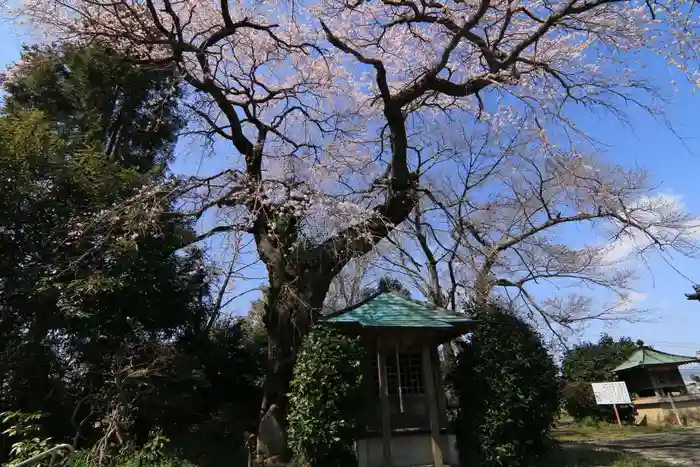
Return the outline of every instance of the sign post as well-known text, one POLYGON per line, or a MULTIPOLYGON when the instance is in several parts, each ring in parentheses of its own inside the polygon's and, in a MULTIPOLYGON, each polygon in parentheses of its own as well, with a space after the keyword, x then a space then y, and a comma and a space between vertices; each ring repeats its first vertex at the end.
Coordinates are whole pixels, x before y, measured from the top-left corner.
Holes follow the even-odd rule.
POLYGON ((600 383, 591 383, 593 392, 598 405, 612 405, 618 424, 621 425, 621 422, 617 406, 619 404, 631 404, 631 400, 625 382, 602 382, 600 383))
POLYGON ((621 422, 619 414, 617 407, 617 404, 613 404, 613 407, 616 418, 617 421, 620 426, 622 425, 621 422))

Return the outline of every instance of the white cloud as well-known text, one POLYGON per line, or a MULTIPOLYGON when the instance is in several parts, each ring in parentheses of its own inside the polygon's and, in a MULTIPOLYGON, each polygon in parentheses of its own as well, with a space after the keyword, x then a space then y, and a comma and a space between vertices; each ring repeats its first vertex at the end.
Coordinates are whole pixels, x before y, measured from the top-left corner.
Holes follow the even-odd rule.
POLYGON ((630 311, 637 309, 639 304, 644 301, 648 298, 648 294, 638 292, 634 291, 630 291, 626 296, 621 298, 615 307, 615 311, 623 312, 630 311))
MULTIPOLYGON (((608 263, 618 263, 630 258, 636 254, 642 253, 654 244, 652 236, 667 248, 685 251, 695 250, 700 239, 700 222, 697 217, 690 215, 680 195, 660 194, 652 197, 641 197, 637 202, 630 206, 629 216, 634 223, 644 228, 644 230, 630 226, 608 247, 605 258, 608 263)), ((618 231, 622 229, 622 222, 614 221, 613 228, 618 231)))

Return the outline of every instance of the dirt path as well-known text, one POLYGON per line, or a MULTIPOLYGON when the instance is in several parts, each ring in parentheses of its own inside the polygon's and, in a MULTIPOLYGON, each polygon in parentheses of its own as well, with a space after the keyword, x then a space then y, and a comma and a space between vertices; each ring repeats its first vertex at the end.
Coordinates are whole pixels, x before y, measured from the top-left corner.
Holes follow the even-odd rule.
POLYGON ((627 439, 587 441, 580 444, 592 445, 597 448, 622 450, 636 454, 646 458, 664 461, 677 465, 687 465, 700 466, 700 429, 689 429, 684 431, 643 435, 627 439))

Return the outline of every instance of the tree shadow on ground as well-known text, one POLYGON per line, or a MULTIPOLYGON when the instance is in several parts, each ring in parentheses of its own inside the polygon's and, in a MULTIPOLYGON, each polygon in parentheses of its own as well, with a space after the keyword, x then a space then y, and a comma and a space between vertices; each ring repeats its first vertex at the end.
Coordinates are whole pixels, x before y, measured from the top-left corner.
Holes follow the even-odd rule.
POLYGON ((613 467, 617 466, 621 467, 625 466, 632 467, 664 467, 670 465, 666 463, 652 460, 647 460, 633 453, 592 445, 583 444, 568 444, 560 446, 553 454, 546 459, 544 459, 535 467, 613 467))
POLYGON ((700 465, 700 432, 696 429, 685 429, 681 431, 648 435, 620 440, 598 440, 593 443, 585 443, 596 447, 633 453, 640 457, 657 459, 681 465, 700 465))
POLYGON ((594 446, 580 444, 582 445, 568 445, 558 447, 554 453, 546 459, 542 460, 538 467, 547 467, 551 466, 564 467, 589 467, 610 466, 623 457, 623 453, 611 450, 604 450, 594 446))

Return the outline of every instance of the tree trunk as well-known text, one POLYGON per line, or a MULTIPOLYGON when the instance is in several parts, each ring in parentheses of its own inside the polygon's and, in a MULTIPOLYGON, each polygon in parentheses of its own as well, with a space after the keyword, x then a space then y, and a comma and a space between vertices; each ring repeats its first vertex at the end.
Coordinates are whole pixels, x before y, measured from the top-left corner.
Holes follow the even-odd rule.
MULTIPOLYGON (((274 457, 283 461, 290 457, 286 437, 289 386, 292 379, 297 350, 319 315, 332 280, 351 259, 367 253, 396 226, 406 219, 416 203, 417 176, 410 173, 406 165, 404 149, 399 161, 394 163, 389 193, 386 202, 377 208, 374 216, 359 224, 351 226, 316 245, 301 238, 299 220, 288 207, 269 205, 260 210, 253 227, 257 250, 267 269, 269 284, 264 321, 268 336, 268 360, 258 436, 258 453, 264 458, 274 457)), ((403 119, 399 111, 400 127, 396 131, 403 130, 403 119)))
POLYGON ((475 304, 478 308, 486 306, 491 296, 492 290, 492 270, 498 257, 496 253, 492 253, 487 256, 486 260, 478 272, 475 282, 475 289, 474 298, 475 304))
POLYGON ((289 459, 291 454, 286 443, 288 403, 288 395, 298 348, 319 314, 331 280, 320 280, 318 276, 302 274, 291 277, 287 273, 284 278, 273 277, 268 291, 266 309, 264 320, 268 336, 268 351, 263 400, 260 415, 260 424, 258 432, 258 455, 264 458, 275 458, 283 461, 289 459))

